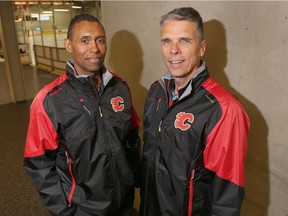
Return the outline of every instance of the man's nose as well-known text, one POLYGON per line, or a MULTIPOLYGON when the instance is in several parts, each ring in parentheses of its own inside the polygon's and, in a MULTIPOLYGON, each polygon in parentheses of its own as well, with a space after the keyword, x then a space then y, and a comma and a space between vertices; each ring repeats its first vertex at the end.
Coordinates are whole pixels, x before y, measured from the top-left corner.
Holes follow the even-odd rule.
POLYGON ((171 44, 170 51, 171 54, 179 54, 181 51, 179 44, 180 43, 175 42, 171 44))
POLYGON ((92 45, 91 49, 96 52, 99 52, 100 49, 99 48, 97 41, 92 42, 92 43, 91 47, 92 45))

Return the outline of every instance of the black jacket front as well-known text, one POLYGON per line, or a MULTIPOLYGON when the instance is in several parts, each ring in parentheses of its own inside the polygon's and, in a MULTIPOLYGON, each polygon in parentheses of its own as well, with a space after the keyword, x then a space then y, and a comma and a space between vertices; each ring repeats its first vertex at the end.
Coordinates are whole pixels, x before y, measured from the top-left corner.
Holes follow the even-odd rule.
POLYGON ((238 216, 244 195, 244 165, 247 149, 247 135, 250 123, 247 114, 237 99, 222 87, 209 76, 204 62, 177 102, 169 107, 169 92, 168 83, 172 78, 169 73, 151 85, 146 100, 144 114, 144 141, 142 165, 141 204, 140 210, 142 216, 216 216, 238 216))
POLYGON ((100 94, 96 90, 90 76, 84 77, 76 77, 72 63, 67 61, 67 73, 46 86, 37 94, 31 106, 30 119, 26 142, 24 166, 27 173, 31 178, 34 185, 51 214, 56 215, 68 215, 71 208, 77 209, 76 215, 106 215, 110 216, 128 215, 133 206, 135 181, 134 172, 139 162, 139 148, 138 127, 140 123, 132 105, 129 90, 126 83, 108 71, 103 71, 103 84, 100 94))

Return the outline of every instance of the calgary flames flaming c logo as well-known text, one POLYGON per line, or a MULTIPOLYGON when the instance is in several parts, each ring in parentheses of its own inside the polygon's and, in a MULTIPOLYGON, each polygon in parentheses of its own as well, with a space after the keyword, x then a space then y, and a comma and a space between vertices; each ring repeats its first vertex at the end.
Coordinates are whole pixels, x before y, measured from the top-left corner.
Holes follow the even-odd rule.
POLYGON ((122 97, 118 96, 116 97, 111 99, 110 102, 112 106, 112 109, 116 112, 125 110, 124 109, 124 101, 122 97))
POLYGON ((178 114, 177 112, 176 118, 174 123, 174 127, 179 129, 183 131, 185 131, 189 129, 194 120, 194 115, 191 113, 179 112, 178 114))

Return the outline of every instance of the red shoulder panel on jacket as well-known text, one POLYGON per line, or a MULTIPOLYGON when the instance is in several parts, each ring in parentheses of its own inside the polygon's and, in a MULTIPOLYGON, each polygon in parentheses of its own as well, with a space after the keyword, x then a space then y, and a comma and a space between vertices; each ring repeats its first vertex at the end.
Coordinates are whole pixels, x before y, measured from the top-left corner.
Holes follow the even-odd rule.
POLYGON ((62 75, 52 82, 44 87, 36 96, 33 101, 30 108, 30 117, 24 153, 24 157, 32 157, 44 155, 46 150, 54 150, 58 148, 58 135, 54 128, 52 123, 43 106, 43 102, 48 92, 54 87, 62 83, 68 78, 66 74, 62 75))
POLYGON ((218 101, 221 107, 222 115, 218 122, 208 136, 206 142, 206 147, 204 151, 204 163, 206 168, 216 173, 217 176, 243 187, 245 183, 244 178, 244 167, 247 151, 247 137, 250 126, 250 122, 246 112, 242 106, 236 98, 211 78, 209 78, 202 86, 209 91, 218 101))

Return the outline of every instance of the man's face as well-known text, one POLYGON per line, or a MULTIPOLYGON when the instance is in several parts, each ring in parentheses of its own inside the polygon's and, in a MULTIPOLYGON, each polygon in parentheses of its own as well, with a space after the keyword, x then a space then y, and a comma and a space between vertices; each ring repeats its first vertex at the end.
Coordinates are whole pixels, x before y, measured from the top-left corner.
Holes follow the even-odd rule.
POLYGON ((200 65, 200 59, 204 54, 206 47, 205 41, 199 41, 199 35, 196 29, 196 24, 192 22, 188 21, 167 21, 162 25, 161 32, 161 48, 163 60, 166 66, 170 72, 172 76, 174 76, 176 81, 180 81, 181 83, 186 84, 193 76, 200 65))
POLYGON ((65 39, 65 47, 68 52, 72 54, 74 61, 74 66, 78 75, 91 75, 96 72, 101 68, 104 62, 105 57, 107 48, 106 41, 105 32, 102 26, 98 22, 81 21, 75 25, 72 34, 72 39, 65 39))

